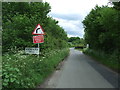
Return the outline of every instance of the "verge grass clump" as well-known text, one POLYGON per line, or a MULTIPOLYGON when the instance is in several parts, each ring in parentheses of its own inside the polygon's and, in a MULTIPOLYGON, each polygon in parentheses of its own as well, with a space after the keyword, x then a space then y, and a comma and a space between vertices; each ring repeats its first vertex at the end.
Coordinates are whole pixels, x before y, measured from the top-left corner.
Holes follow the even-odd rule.
POLYGON ((84 53, 92 57, 96 60, 110 68, 116 71, 117 72, 119 72, 120 70, 120 66, 119 68, 120 64, 119 60, 120 54, 117 50, 116 50, 110 54, 109 53, 105 53, 105 52, 98 50, 100 51, 96 50, 88 49, 84 49, 83 52, 84 53))

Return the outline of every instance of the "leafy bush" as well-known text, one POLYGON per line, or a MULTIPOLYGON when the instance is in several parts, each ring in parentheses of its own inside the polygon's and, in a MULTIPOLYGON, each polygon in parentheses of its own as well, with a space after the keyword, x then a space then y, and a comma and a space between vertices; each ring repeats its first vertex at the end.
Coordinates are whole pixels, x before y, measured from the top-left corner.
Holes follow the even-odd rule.
POLYGON ((18 68, 11 67, 11 66, 7 64, 4 66, 2 77, 3 78, 3 87, 9 88, 8 87, 10 88, 13 87, 14 88, 16 86, 17 87, 20 84, 20 78, 19 78, 21 76, 21 74, 18 68), (13 86, 14 86, 14 87, 13 86))

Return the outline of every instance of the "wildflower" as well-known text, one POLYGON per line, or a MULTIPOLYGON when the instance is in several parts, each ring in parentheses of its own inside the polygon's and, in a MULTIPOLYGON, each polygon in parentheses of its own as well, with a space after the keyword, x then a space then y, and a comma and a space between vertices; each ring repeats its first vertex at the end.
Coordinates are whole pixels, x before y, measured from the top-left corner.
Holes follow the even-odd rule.
POLYGON ((44 58, 46 57, 41 57, 44 58))

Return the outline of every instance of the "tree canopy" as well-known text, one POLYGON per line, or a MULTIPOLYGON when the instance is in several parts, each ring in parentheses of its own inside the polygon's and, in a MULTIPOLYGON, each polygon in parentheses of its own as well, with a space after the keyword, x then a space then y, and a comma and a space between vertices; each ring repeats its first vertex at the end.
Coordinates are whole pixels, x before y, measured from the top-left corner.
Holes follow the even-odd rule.
POLYGON ((44 30, 46 34, 45 37, 44 44, 40 44, 41 49, 42 51, 54 49, 58 49, 67 47, 67 35, 63 28, 58 25, 58 21, 57 21, 48 15, 48 14, 51 10, 51 6, 46 2, 45 3, 39 2, 40 3, 35 2, 31 3, 25 2, 3 2, 2 4, 3 24, 3 29, 2 33, 3 37, 3 52, 5 52, 11 49, 15 49, 15 47, 19 48, 20 49, 24 49, 25 47, 29 47, 36 46, 36 44, 33 44, 32 37, 32 32, 36 26, 37 24, 41 24, 41 25, 44 30))
MULTIPOLYGON (((120 47, 120 25, 118 25, 120 22, 120 11, 118 11, 118 8, 116 9, 112 7, 103 6, 101 7, 97 6, 93 9, 92 9, 90 13, 88 14, 83 22, 85 30, 84 29, 85 33, 85 39, 88 44, 89 44, 91 49, 95 49, 98 50, 96 49, 102 50, 106 52, 110 52, 116 50, 118 50, 120 47)), ((117 7, 116 5, 115 7, 117 7)))

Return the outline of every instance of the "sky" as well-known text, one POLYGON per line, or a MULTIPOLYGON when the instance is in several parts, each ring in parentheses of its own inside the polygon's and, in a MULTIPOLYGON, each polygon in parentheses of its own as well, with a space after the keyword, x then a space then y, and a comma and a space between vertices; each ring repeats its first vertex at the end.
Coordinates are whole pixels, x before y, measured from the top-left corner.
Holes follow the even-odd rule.
POLYGON ((50 4, 51 8, 51 12, 49 13, 49 17, 50 16, 57 20, 58 21, 59 21, 58 25, 60 25, 65 31, 66 33, 67 31, 67 36, 70 37, 78 37, 83 38, 84 32, 84 30, 82 22, 87 15, 88 15, 92 8, 93 8, 97 5, 99 6, 106 5, 108 5, 106 4, 110 1, 108 0, 43 0, 44 2, 48 2, 50 4))

